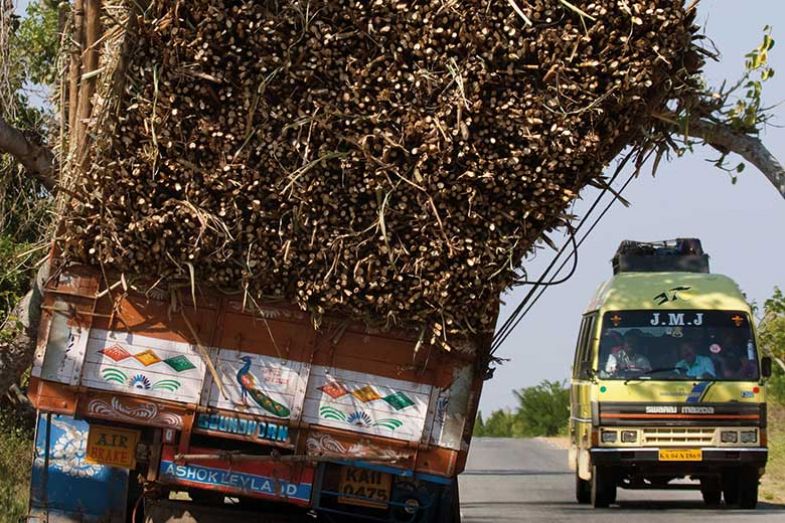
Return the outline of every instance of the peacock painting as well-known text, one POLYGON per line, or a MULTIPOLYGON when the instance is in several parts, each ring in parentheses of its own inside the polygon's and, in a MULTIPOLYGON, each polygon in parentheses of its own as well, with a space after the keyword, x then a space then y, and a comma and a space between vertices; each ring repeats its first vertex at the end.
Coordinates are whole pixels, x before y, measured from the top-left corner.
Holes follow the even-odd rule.
POLYGON ((244 362, 243 366, 238 370, 236 377, 241 389, 241 398, 244 405, 248 405, 248 396, 250 396, 259 407, 272 414, 278 417, 285 418, 290 415, 290 409, 284 405, 274 400, 262 391, 257 384, 257 379, 250 371, 252 360, 250 356, 241 356, 240 361, 244 362))

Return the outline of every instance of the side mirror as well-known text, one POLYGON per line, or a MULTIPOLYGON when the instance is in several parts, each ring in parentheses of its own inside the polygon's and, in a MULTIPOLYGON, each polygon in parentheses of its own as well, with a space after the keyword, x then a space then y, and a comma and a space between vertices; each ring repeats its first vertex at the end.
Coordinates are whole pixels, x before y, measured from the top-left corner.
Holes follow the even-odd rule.
POLYGON ((761 371, 762 377, 766 378, 770 378, 772 374, 772 359, 768 356, 764 356, 761 360, 761 371))

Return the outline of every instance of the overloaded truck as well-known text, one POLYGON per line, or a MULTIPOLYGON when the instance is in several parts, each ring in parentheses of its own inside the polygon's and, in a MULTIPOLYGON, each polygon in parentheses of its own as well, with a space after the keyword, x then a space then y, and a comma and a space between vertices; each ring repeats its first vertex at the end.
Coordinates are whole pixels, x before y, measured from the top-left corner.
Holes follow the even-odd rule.
POLYGON ((613 259, 614 276, 599 287, 583 315, 573 368, 569 430, 571 441, 569 464, 575 471, 576 499, 603 508, 615 502, 617 489, 699 489, 708 505, 724 503, 749 509, 757 506, 759 481, 767 462, 766 378, 771 375, 771 358, 760 353, 752 311, 738 285, 728 277, 710 273, 708 256, 696 238, 661 242, 623 242, 613 259))
POLYGON ((297 515, 310 511, 329 521, 346 521, 353 517, 382 521, 459 521, 456 475, 463 470, 480 393, 484 367, 479 359, 490 340, 479 338, 452 344, 450 352, 418 346, 417 333, 375 331, 365 325, 328 317, 316 331, 309 315, 296 308, 265 303, 250 313, 240 296, 185 292, 146 295, 121 286, 106 288, 99 270, 75 264, 52 275, 44 288, 43 314, 29 393, 38 411, 29 521, 163 521, 186 516, 196 521, 224 521, 231 517, 258 518, 271 513, 297 515))
POLYGON ((226 520, 231 509, 250 520, 265 512, 308 511, 332 520, 455 521, 459 518, 456 475, 463 469, 502 292, 527 280, 519 265, 540 239, 571 220, 570 204, 586 185, 606 186, 602 171, 630 143, 643 155, 660 124, 650 116, 684 94, 701 61, 694 58, 695 10, 670 0, 596 0, 577 9, 568 2, 532 1, 520 10, 514 2, 355 2, 300 2, 75 0, 64 21, 60 62, 69 70, 59 92, 58 227, 29 392, 39 413, 31 496, 31 518, 54 520, 226 520), (628 35, 633 10, 636 30, 628 35))

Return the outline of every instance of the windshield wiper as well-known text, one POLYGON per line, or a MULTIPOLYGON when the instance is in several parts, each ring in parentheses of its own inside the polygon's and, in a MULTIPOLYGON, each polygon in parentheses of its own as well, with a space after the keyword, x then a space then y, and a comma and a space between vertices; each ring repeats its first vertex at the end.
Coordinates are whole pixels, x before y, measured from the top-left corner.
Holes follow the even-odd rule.
POLYGON ((631 376, 625 380, 624 384, 627 385, 630 381, 634 380, 638 380, 645 376, 650 375, 656 373, 670 371, 675 371, 679 369, 679 367, 669 367, 653 369, 646 371, 634 376, 631 376))

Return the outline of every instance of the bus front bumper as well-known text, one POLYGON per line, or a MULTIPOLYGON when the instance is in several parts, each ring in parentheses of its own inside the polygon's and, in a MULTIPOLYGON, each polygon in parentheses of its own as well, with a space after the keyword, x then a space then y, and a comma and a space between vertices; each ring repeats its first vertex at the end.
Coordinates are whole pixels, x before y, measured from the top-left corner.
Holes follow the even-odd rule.
POLYGON ((601 466, 606 465, 628 466, 643 465, 653 465, 683 468, 703 468, 716 465, 731 466, 750 465, 765 466, 768 456, 768 449, 764 447, 736 448, 705 447, 701 448, 701 459, 693 461, 664 461, 660 459, 660 448, 594 448, 590 450, 592 464, 601 466))

